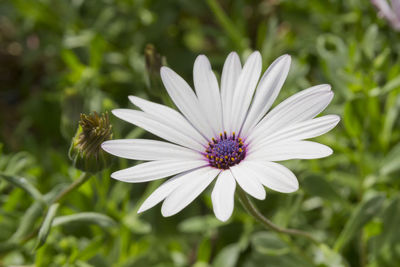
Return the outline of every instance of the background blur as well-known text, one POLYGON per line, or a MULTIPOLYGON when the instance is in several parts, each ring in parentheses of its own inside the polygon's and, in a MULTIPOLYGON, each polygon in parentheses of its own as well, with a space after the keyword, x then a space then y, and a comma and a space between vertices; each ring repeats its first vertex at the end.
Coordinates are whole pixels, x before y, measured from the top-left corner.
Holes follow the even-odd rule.
MULTIPOLYGON (((197 266, 377 266, 400 266, 400 178, 400 60, 400 33, 393 30, 388 22, 378 16, 375 7, 367 0, 266 0, 262 1, 230 0, 187 1, 183 0, 71 0, 67 1, 35 0, 10 0, 0 2, 0 173, 13 177, 24 177, 29 185, 14 183, 0 177, 0 266, 197 266), (223 62, 230 51, 237 51, 244 61, 252 50, 259 50, 263 57, 263 70, 277 57, 285 53, 292 55, 293 64, 278 101, 313 84, 330 83, 336 96, 325 113, 339 114, 342 119, 337 128, 317 140, 335 149, 334 155, 324 159, 285 162, 299 178, 300 190, 292 194, 281 194, 268 190, 266 201, 255 201, 262 213, 280 226, 298 228, 309 232, 325 244, 317 246, 300 237, 292 237, 265 230, 236 203, 233 217, 226 223, 221 223, 213 216, 209 190, 176 216, 163 219, 158 206, 138 216, 136 212, 142 201, 154 188, 154 183, 130 184, 115 181, 110 178, 110 172, 135 164, 115 157, 112 167, 93 177, 77 191, 70 194, 58 210, 57 216, 74 215, 84 212, 95 212, 101 215, 94 218, 79 218, 53 226, 43 246, 35 250, 37 231, 45 216, 46 205, 35 199, 34 187, 49 200, 58 191, 78 178, 81 173, 73 168, 67 154, 81 112, 106 111, 118 107, 132 107, 126 96, 135 95, 170 105, 157 74, 162 60, 192 84, 192 67, 196 56, 203 53, 209 57, 216 73, 221 73, 223 62)), ((135 127, 111 116, 114 138, 154 137, 135 127)))

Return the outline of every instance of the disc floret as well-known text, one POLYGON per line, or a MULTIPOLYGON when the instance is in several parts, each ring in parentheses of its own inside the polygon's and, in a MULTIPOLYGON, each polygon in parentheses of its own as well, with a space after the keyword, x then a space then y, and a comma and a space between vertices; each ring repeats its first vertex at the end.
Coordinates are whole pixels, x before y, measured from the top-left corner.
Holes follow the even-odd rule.
POLYGON ((235 165, 245 158, 246 152, 246 147, 241 137, 237 137, 234 131, 229 137, 225 131, 224 133, 219 133, 219 137, 213 138, 211 143, 210 141, 206 150, 205 155, 209 162, 211 166, 220 169, 227 169, 231 166, 235 165))

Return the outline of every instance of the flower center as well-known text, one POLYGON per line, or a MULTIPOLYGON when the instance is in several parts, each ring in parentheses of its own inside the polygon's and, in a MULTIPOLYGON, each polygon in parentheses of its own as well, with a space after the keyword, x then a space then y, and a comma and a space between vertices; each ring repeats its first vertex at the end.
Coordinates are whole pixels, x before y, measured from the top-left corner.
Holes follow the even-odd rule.
POLYGON ((233 132, 231 136, 228 137, 225 131, 223 135, 221 132, 218 139, 212 138, 212 142, 210 142, 206 150, 205 154, 211 166, 220 169, 227 169, 231 166, 238 164, 242 160, 243 160, 246 154, 246 147, 243 142, 242 139, 235 136, 235 132, 233 132))

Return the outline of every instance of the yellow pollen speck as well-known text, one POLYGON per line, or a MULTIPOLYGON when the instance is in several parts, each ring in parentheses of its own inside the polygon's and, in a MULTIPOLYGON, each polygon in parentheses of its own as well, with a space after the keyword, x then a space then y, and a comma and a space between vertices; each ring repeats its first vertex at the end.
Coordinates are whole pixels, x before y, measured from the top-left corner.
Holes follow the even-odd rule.
POLYGON ((237 150, 240 152, 244 151, 240 148, 237 150))
POLYGON ((231 161, 234 161, 235 160, 232 156, 231 159, 231 161))
POLYGON ((228 156, 225 156, 225 159, 228 159, 228 156))

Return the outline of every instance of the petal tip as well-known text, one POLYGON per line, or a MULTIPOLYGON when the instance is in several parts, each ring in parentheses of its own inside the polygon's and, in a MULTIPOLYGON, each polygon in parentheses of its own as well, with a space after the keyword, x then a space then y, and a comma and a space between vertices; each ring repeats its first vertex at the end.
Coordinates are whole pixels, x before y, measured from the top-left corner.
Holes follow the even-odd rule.
POLYGON ((114 116, 119 117, 120 113, 121 114, 123 109, 113 109, 111 112, 114 116))
POLYGON ((138 210, 137 213, 138 214, 139 214, 147 210, 147 209, 143 207, 143 203, 138 210))
POLYGON ((229 220, 230 216, 216 216, 217 219, 222 222, 225 222, 229 220))
POLYGON ((131 95, 129 95, 128 98, 129 99, 131 103, 135 105, 136 100, 137 102, 138 97, 131 95))
POLYGON ((164 204, 161 209, 161 213, 163 217, 169 217, 173 215, 175 214, 170 211, 165 209, 164 206, 164 204))
POLYGON ((170 76, 171 71, 172 71, 169 67, 163 66, 160 69, 160 74, 162 79, 165 79, 169 74, 170 76))
POLYGON ((101 148, 105 151, 108 152, 109 148, 109 146, 111 142, 110 143, 111 140, 107 141, 106 141, 101 144, 101 148))
POLYGON ((285 54, 280 57, 282 60, 289 61, 288 63, 292 62, 291 61, 291 55, 287 54, 285 54))

